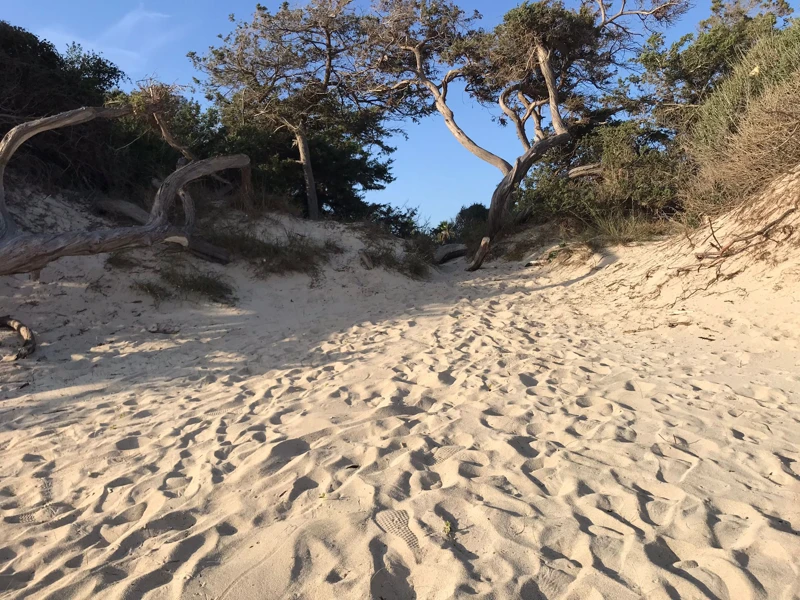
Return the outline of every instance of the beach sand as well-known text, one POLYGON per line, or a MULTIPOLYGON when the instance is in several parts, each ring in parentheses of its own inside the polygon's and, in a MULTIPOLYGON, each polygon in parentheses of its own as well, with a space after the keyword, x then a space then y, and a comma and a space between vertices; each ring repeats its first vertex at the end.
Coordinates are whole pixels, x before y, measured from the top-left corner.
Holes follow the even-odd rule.
MULTIPOLYGON (((11 362, 15 337, 1 333, 0 405, 0 596, 9 598, 394 599, 506 598, 539 599, 800 599, 800 326, 798 262, 784 263, 783 270, 743 276, 678 302, 679 292, 644 302, 628 293, 648 263, 664 264, 664 246, 624 249, 575 264, 536 268, 498 261, 471 275, 458 260, 423 282, 359 265, 356 239, 315 282, 302 275, 256 280, 243 267, 218 268, 234 279, 239 299, 235 308, 176 300, 158 305, 129 287, 132 280, 147 278, 151 253, 141 251, 142 267, 132 272, 108 269, 102 257, 65 259, 45 270, 39 284, 22 277, 0 279, 2 307, 36 329, 42 346, 30 360, 11 362)), ((350 235, 327 227, 324 235, 350 235)))

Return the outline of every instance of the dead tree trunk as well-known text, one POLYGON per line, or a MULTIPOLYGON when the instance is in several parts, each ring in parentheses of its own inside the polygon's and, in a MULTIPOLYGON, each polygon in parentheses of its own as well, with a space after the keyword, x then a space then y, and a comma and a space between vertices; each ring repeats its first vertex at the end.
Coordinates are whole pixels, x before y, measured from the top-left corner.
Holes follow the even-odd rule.
POLYGON ((490 242, 499 232, 504 222, 510 198, 532 166, 537 161, 547 152, 552 149, 565 144, 571 139, 569 133, 562 133, 534 143, 525 153, 516 160, 512 170, 505 175, 494 191, 489 210, 487 236, 483 238, 481 245, 467 270, 474 271, 480 268, 490 249, 490 242))
MULTIPOLYGON (((96 204, 97 208, 103 212, 125 217, 141 225, 146 225, 150 218, 150 213, 138 206, 130 202, 118 200, 106 200, 96 204)), ((203 239, 193 235, 189 237, 188 250, 200 258, 221 264, 227 264, 231 262, 231 254, 223 248, 218 247, 203 239)), ((181 243, 177 240, 168 239, 164 242, 181 243)), ((189 194, 184 189, 180 194, 189 194)))
POLYGON ((250 161, 246 155, 223 156, 192 162, 177 170, 164 180, 157 193, 147 223, 139 227, 121 228, 93 231, 78 231, 50 234, 26 234, 18 232, 6 205, 2 176, 6 166, 16 150, 29 138, 44 131, 87 122, 97 118, 114 118, 132 114, 132 107, 112 108, 91 108, 79 109, 21 124, 9 131, 0 142, 0 275, 6 275, 37 271, 56 259, 63 257, 102 253, 130 247, 148 246, 169 240, 189 247, 195 210, 189 194, 182 195, 186 220, 182 228, 168 222, 168 213, 176 197, 185 185, 192 180, 226 169, 249 167, 250 161))
POLYGON ((294 131, 300 157, 300 162, 303 168, 309 212, 309 218, 315 220, 319 220, 319 206, 315 180, 310 157, 310 151, 306 134, 301 128, 295 128, 294 131))
POLYGON ((21 322, 8 316, 0 316, 0 327, 8 328, 14 330, 21 338, 23 342, 15 357, 15 360, 26 358, 34 352, 36 347, 36 341, 35 336, 30 328, 21 322))

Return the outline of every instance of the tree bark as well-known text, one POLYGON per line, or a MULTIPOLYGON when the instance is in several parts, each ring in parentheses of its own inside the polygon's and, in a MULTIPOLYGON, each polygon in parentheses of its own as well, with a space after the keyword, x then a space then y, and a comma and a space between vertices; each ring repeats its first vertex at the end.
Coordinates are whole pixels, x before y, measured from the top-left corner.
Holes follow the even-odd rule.
POLYGON ((567 128, 562 119, 560 113, 557 81, 553 70, 550 58, 550 52, 541 45, 537 43, 537 56, 539 63, 540 69, 545 80, 546 86, 548 90, 550 114, 551 122, 557 135, 567 133, 567 128))
POLYGON ((481 247, 474 257, 467 271, 474 271, 480 268, 490 248, 490 242, 499 232, 502 227, 506 213, 510 197, 535 162, 541 158, 545 153, 552 149, 565 144, 570 140, 570 135, 566 132, 534 143, 531 148, 516 160, 513 169, 505 175, 496 188, 493 194, 489 210, 487 236, 482 240, 481 247))
POLYGON ((458 125, 455 120, 453 111, 449 107, 444 99, 439 95, 436 99, 435 105, 439 113, 443 116, 446 126, 460 144, 477 157, 495 167, 505 175, 512 169, 511 165, 502 158, 483 148, 471 139, 458 125))
POLYGON ((0 142, 0 241, 17 234, 17 230, 13 220, 7 209, 3 182, 5 169, 9 161, 18 148, 26 141, 37 134, 50 130, 84 123, 97 118, 117 118, 131 114, 134 110, 129 106, 117 108, 95 107, 86 107, 23 123, 13 128, 7 132, 0 142))
POLYGON ((27 326, 21 322, 9 316, 0 316, 0 327, 8 328, 14 330, 21 338, 23 342, 15 357, 15 361, 32 355, 36 348, 36 340, 33 331, 27 326))
POLYGON ((294 132, 300 156, 300 162, 303 168, 305 181, 309 215, 310 220, 319 220, 319 205, 314 175, 310 157, 310 150, 305 132, 299 128, 295 128, 294 132))
POLYGON ((601 163, 591 163, 593 164, 584 165, 572 168, 567 173, 567 178, 571 179, 575 179, 583 177, 596 176, 602 176, 603 172, 603 168, 601 163))

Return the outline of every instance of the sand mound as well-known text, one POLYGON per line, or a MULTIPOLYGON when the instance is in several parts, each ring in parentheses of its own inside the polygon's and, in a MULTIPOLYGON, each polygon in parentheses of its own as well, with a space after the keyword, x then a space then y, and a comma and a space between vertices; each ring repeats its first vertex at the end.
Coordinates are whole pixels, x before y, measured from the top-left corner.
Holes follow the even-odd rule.
MULTIPOLYGON (((240 300, 234 308, 175 300, 159 304, 130 290, 131 279, 147 276, 156 258, 143 252, 141 266, 129 271, 109 269, 103 257, 63 260, 43 272, 40 284, 20 277, 0 279, 3 308, 34 326, 42 343, 36 360, 0 363, 0 593, 9 598, 372 598, 376 599, 523 598, 607 599, 642 598, 792 598, 800 595, 800 378, 795 284, 776 288, 746 274, 722 283, 747 289, 747 295, 662 298, 686 323, 673 325, 664 308, 629 297, 645 261, 668 264, 660 246, 621 250, 595 265, 533 270, 499 262, 471 275, 456 261, 423 283, 359 265, 359 239, 338 229, 346 248, 317 279, 299 276, 254 280, 244 267, 225 267, 240 300)), ((4 337, 4 355, 15 342, 4 337)))

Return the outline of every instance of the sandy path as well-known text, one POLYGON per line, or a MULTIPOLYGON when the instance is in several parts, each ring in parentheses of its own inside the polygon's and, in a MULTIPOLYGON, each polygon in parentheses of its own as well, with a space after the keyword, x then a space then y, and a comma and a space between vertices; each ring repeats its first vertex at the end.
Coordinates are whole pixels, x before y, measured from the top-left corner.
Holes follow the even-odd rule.
MULTIPOLYGON (((87 309, 48 335, 42 361, 0 371, 0 594, 10 598, 305 598, 444 599, 453 597, 548 599, 800 598, 800 383, 797 346, 755 330, 740 331, 737 340, 701 340, 685 327, 623 334, 626 323, 610 303, 598 299, 599 284, 562 288, 506 268, 470 279, 454 270, 425 285, 388 277, 373 289, 362 285, 371 274, 346 274, 312 291, 298 278, 265 295, 260 287, 245 294, 238 310, 164 307, 158 317, 180 327, 179 335, 160 337, 142 331, 155 314, 120 287, 105 308, 69 285, 47 306, 47 315, 85 305, 87 309)), ((19 284, 14 294, 30 294, 29 284, 19 284)))

